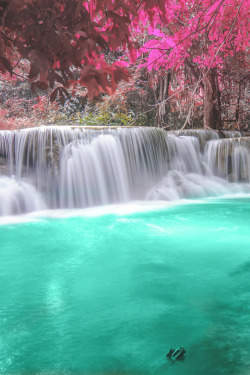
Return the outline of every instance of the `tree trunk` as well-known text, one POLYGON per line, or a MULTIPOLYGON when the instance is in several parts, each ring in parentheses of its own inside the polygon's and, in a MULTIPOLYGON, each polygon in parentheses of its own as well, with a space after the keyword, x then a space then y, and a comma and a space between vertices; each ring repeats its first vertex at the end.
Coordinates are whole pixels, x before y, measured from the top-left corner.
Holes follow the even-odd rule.
POLYGON ((239 121, 240 104, 241 96, 241 83, 242 83, 240 79, 238 90, 238 95, 237 100, 236 111, 235 116, 237 124, 239 121))
POLYGON ((169 89, 171 74, 169 71, 167 74, 162 77, 162 75, 159 79, 159 93, 158 100, 156 100, 157 105, 156 110, 155 126, 158 127, 162 127, 164 124, 164 119, 166 112, 167 107, 169 106, 166 100, 168 97, 169 93, 169 89))
POLYGON ((204 128, 209 128, 216 129, 221 127, 221 113, 220 94, 217 74, 214 68, 203 78, 204 86, 204 128))

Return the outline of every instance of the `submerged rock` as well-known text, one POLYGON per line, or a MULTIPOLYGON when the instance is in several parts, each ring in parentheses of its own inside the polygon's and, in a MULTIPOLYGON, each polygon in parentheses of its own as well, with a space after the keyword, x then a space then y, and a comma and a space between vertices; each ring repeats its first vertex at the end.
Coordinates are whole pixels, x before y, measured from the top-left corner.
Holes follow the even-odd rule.
POLYGON ((186 350, 182 347, 180 347, 176 349, 172 349, 172 347, 166 356, 168 358, 171 360, 179 360, 184 359, 184 354, 185 356, 186 350))

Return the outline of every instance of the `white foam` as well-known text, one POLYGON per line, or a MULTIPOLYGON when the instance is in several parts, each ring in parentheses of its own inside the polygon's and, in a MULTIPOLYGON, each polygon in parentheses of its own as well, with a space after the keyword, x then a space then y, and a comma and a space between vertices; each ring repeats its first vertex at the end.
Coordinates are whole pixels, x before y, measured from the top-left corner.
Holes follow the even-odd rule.
POLYGON ((227 202, 227 200, 234 201, 245 199, 250 201, 250 194, 239 193, 237 194, 230 194, 214 197, 209 197, 202 199, 185 199, 173 201, 136 201, 125 204, 100 206, 82 209, 61 209, 37 211, 21 215, 0 217, 0 225, 7 225, 34 222, 40 223, 45 220, 62 219, 66 219, 76 217, 83 217, 90 218, 99 217, 107 215, 122 216, 132 215, 138 213, 144 213, 158 211, 163 211, 167 212, 168 208, 179 206, 209 204, 216 204, 220 202, 227 202))

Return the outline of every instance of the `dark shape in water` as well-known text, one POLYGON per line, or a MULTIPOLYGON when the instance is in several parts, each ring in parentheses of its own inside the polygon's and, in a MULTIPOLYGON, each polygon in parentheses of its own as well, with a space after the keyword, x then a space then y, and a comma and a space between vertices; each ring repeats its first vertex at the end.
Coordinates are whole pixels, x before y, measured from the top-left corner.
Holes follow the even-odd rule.
POLYGON ((241 275, 245 273, 250 273, 250 261, 246 261, 248 262, 245 262, 237 267, 237 268, 229 274, 232 276, 236 276, 241 275))
POLYGON ((186 350, 182 347, 180 347, 176 349, 172 349, 172 347, 166 356, 168 358, 172 360, 177 360, 184 359, 184 355, 186 352, 186 350))

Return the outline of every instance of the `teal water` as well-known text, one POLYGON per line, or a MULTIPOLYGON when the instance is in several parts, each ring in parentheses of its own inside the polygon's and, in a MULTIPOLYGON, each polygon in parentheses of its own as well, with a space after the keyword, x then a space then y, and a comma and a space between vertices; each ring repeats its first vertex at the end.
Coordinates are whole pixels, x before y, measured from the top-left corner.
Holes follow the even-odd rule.
POLYGON ((89 217, 73 217, 35 221, 0 226, 0 374, 26 374, 147 375, 151 374, 196 375, 241 375, 250 374, 250 199, 229 199, 168 207, 155 211, 119 215, 111 214, 89 217), (187 351, 185 362, 170 363, 165 356, 171 347, 184 346, 187 351))

